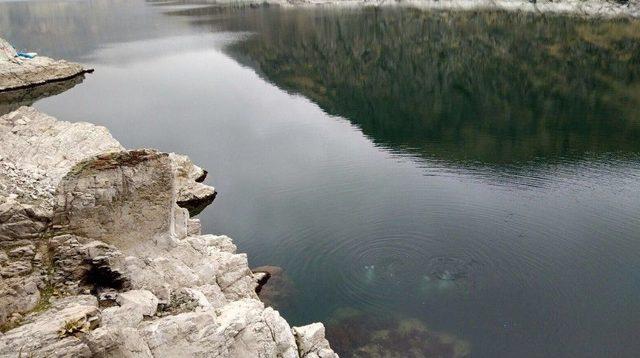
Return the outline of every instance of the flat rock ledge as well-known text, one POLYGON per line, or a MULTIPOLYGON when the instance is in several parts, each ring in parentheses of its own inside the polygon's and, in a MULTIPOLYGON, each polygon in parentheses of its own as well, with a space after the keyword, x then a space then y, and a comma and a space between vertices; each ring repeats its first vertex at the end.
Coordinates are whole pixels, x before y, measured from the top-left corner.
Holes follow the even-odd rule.
POLYGON ((6 41, 0 38, 0 92, 25 88, 32 87, 52 82, 67 80, 88 72, 92 72, 94 70, 84 68, 82 65, 62 60, 56 60, 39 55, 31 59, 18 57, 15 49, 6 41))
POLYGON ((292 327, 272 307, 265 307, 256 294, 258 277, 249 269, 246 255, 238 253, 230 237, 202 234, 199 221, 176 203, 216 192, 204 183, 206 172, 184 156, 147 149, 125 150, 104 128, 87 123, 72 123, 60 121, 27 106, 0 117, 0 298, 0 357, 305 357, 320 358, 337 357, 325 337, 323 324, 317 323, 302 327, 292 327))

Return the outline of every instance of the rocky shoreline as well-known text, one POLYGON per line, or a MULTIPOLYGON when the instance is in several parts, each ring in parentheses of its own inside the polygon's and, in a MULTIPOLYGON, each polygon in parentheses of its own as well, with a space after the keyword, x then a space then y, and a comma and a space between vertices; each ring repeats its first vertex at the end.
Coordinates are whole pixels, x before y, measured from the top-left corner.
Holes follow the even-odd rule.
POLYGON ((621 17, 640 18, 640 2, 618 0, 266 0, 257 2, 249 1, 232 1, 227 2, 233 4, 249 3, 253 7, 257 7, 261 4, 288 7, 326 7, 347 8, 370 7, 403 7, 427 10, 443 10, 466 11, 491 10, 531 12, 536 13, 572 15, 586 17, 617 18, 621 17))
POLYGON ((184 156, 147 149, 125 150, 105 128, 86 123, 71 123, 57 120, 30 107, 22 107, 0 118, 0 296, 0 357, 69 357, 151 357, 200 356, 223 357, 336 357, 324 335, 324 325, 317 323, 302 327, 291 327, 272 307, 266 307, 255 294, 260 277, 249 269, 246 255, 236 253, 236 247, 228 236, 202 235, 199 220, 191 217, 188 210, 177 205, 190 206, 212 200, 216 190, 202 183, 207 173, 184 156))
POLYGON ((50 83, 68 80, 86 73, 93 72, 93 69, 83 67, 82 65, 62 60, 56 60, 43 56, 36 56, 33 58, 29 58, 18 56, 18 52, 6 41, 0 38, 0 92, 17 90, 34 87, 45 84, 50 83))

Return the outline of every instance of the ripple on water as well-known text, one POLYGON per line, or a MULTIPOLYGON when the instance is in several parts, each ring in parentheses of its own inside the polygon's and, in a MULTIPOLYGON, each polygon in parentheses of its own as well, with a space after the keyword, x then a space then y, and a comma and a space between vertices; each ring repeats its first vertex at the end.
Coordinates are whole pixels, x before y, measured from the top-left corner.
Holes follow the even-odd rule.
POLYGON ((344 260, 337 275, 336 286, 332 289, 340 301, 383 312, 401 297, 407 300, 423 299, 425 295, 438 294, 457 294, 464 293, 473 288, 476 280, 481 274, 486 255, 479 252, 461 251, 452 255, 438 255, 434 248, 439 245, 433 243, 433 239, 416 233, 406 233, 402 235, 368 238, 339 240, 323 248, 326 251, 318 256, 323 257, 335 257, 344 260))

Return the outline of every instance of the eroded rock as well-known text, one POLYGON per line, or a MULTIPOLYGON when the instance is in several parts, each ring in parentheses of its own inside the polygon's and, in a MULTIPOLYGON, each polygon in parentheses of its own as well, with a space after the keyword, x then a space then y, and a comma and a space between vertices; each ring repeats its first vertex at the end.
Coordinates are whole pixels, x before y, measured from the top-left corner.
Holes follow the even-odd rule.
POLYGON ((159 248, 170 248, 173 244, 173 236, 186 235, 187 214, 175 205, 175 191, 172 162, 167 154, 145 149, 141 150, 114 152, 95 156, 78 163, 61 181, 58 187, 52 224, 53 230, 98 240, 117 247, 127 253, 145 252, 159 248))

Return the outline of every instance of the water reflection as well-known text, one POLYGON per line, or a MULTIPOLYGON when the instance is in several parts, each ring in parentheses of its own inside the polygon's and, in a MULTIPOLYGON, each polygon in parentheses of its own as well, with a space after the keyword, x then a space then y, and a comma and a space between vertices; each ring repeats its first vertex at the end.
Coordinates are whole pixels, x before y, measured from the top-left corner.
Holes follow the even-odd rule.
MULTIPOLYGON (((24 1, 0 4, 0 29, 3 29, 2 37, 8 40, 19 50, 26 49, 52 57, 85 62, 95 60, 92 56, 94 52, 111 44, 157 38, 185 33, 184 25, 178 21, 167 21, 160 16, 156 16, 144 2, 124 0, 64 0, 60 1, 24 1)), ((129 57, 121 57, 119 61, 131 61, 129 57)))
POLYGON ((0 92, 0 115, 8 113, 22 106, 29 106, 40 99, 59 94, 83 82, 85 75, 80 75, 71 79, 53 82, 30 88, 21 89, 10 91, 0 92))
POLYGON ((473 164, 512 163, 543 158, 547 160, 612 152, 639 152, 640 132, 640 23, 623 20, 604 22, 528 14, 477 12, 436 12, 384 10, 346 11, 288 11, 270 15, 271 9, 245 10, 234 16, 203 18, 206 13, 217 13, 222 10, 202 8, 177 12, 183 15, 198 15, 192 22, 201 26, 221 26, 226 29, 256 32, 253 37, 230 48, 232 54, 282 88, 311 98, 330 114, 348 118, 379 144, 425 157, 473 164))

